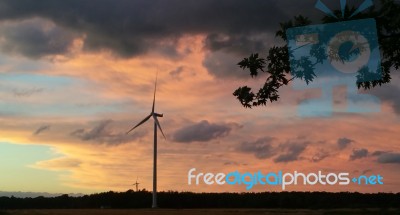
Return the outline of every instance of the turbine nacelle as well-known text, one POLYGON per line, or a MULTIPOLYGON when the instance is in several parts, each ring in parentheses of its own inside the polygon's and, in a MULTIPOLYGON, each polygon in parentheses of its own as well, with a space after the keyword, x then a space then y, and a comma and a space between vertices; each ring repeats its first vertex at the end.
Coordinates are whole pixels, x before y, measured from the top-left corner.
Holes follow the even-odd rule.
POLYGON ((163 114, 155 113, 153 113, 153 116, 158 117, 163 117, 163 114))

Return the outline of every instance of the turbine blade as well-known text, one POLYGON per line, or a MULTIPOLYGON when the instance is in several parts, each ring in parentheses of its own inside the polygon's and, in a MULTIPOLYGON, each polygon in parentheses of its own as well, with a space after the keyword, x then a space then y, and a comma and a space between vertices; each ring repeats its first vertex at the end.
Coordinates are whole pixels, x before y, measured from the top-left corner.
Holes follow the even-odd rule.
POLYGON ((155 107, 155 98, 156 94, 157 84, 158 73, 157 71, 155 84, 154 93, 153 101, 152 112, 150 113, 154 113, 155 107))
POLYGON ((141 125, 148 120, 149 120, 149 118, 153 115, 151 114, 148 116, 135 126, 126 133, 127 135, 129 133, 136 128, 141 125))
POLYGON ((160 130, 164 138, 166 139, 166 138, 161 127, 159 122, 156 116, 153 116, 154 119, 157 126, 160 130))

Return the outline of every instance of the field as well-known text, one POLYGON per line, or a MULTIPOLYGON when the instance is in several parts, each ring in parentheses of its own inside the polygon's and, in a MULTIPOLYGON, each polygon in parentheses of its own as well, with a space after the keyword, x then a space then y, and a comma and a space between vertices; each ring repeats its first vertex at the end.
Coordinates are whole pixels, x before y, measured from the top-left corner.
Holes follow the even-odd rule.
POLYGON ((210 215, 226 215, 230 214, 239 215, 249 215, 253 214, 258 215, 278 215, 282 214, 287 215, 291 214, 300 215, 332 215, 341 214, 350 215, 355 214, 359 215, 372 214, 400 214, 400 209, 383 210, 379 209, 344 209, 322 210, 299 210, 277 209, 154 209, 136 209, 128 210, 106 209, 97 209, 75 210, 69 209, 71 210, 12 210, 0 211, 0 215, 187 215, 185 214, 194 215, 201 215, 205 214, 210 215))

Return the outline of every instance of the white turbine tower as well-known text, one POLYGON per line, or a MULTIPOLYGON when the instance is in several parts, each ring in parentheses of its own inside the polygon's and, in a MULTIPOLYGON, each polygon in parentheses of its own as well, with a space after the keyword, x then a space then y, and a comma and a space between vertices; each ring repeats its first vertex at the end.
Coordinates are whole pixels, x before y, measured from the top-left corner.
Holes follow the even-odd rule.
POLYGON ((153 166, 153 197, 152 208, 157 208, 157 127, 159 128, 164 138, 166 139, 159 122, 157 117, 163 117, 163 114, 156 113, 154 110, 155 110, 155 99, 157 84, 157 77, 156 77, 154 93, 152 110, 150 114, 135 126, 130 130, 127 133, 127 134, 147 121, 152 117, 153 117, 154 123, 154 145, 153 166))

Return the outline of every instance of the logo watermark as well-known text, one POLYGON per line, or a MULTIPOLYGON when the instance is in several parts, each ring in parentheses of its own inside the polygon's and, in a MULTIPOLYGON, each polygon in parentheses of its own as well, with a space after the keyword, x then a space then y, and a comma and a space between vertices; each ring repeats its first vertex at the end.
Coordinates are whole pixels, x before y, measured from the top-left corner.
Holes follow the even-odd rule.
POLYGON ((350 173, 346 172, 334 173, 324 173, 323 171, 319 171, 311 173, 304 173, 296 171, 292 172, 285 172, 281 171, 275 172, 269 172, 265 173, 261 171, 253 172, 254 173, 246 172, 242 173, 237 171, 226 173, 209 173, 198 172, 195 167, 188 171, 188 185, 195 185, 197 186, 201 184, 206 185, 242 185, 246 186, 246 190, 251 190, 255 185, 272 186, 279 186, 284 192, 289 186, 304 185, 308 185, 312 186, 317 185, 332 185, 347 186, 351 184, 360 185, 384 185, 383 176, 379 175, 364 175, 350 176, 350 173))
MULTIPOLYGON (((365 94, 359 94, 356 83, 380 80, 382 78, 381 63, 377 32, 376 23, 374 19, 362 19, 340 22, 291 28, 287 29, 286 34, 288 41, 289 57, 292 75, 301 79, 294 79, 293 85, 294 89, 298 90, 311 89, 321 89, 321 96, 316 99, 309 99, 299 104, 298 113, 301 117, 332 116, 334 106, 333 91, 334 87, 347 86, 347 98, 346 102, 347 108, 343 112, 357 113, 374 112, 380 112, 380 103, 379 99, 371 95, 365 94), (306 83, 304 79, 317 76, 312 82, 306 83)), ((349 16, 350 18, 354 16, 373 5, 371 0, 365 0, 355 12, 349 16)), ((315 6, 330 16, 338 18, 333 12, 319 0, 315 6)), ((341 0, 342 13, 343 19, 345 9, 346 1, 341 0)))

